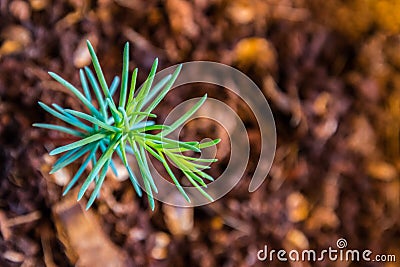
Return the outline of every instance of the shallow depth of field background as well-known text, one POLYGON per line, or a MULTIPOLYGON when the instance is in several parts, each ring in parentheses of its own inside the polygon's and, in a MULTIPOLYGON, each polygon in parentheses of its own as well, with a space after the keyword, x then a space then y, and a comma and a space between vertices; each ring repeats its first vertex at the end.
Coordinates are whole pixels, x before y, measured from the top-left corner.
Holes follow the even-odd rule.
MULTIPOLYGON (((400 6, 397 0, 355 0, 351 1, 315 0, 191 0, 142 1, 136 0, 71 0, 67 1, 35 0, 0 0, 0 266, 155 266, 267 266, 256 259, 257 251, 267 245, 271 249, 325 249, 336 246, 336 239, 346 238, 349 248, 370 249, 376 254, 396 254, 397 263, 353 263, 345 262, 283 263, 275 261, 268 266, 400 266, 400 6), (76 165, 53 175, 47 174, 55 158, 48 156, 48 150, 71 141, 70 136, 30 127, 33 122, 59 123, 38 107, 37 101, 54 103, 80 110, 82 106, 63 88, 48 76, 47 71, 55 72, 79 86, 78 68, 91 64, 85 43, 88 38, 94 45, 108 80, 121 73, 123 44, 128 40, 131 45, 130 70, 139 67, 139 83, 143 82, 155 57, 159 57, 160 69, 185 61, 204 60, 220 62, 237 68, 249 76, 260 88, 269 102, 275 118, 278 142, 274 163, 266 181, 256 192, 250 194, 247 190, 259 154, 259 132, 251 112, 241 100, 223 90, 217 90, 201 85, 188 86, 172 91, 157 109, 160 122, 171 109, 184 100, 207 93, 233 107, 245 123, 251 143, 252 155, 245 176, 227 196, 213 204, 193 209, 179 209, 157 202, 155 211, 151 212, 145 198, 137 198, 129 180, 107 176, 100 197, 88 213, 75 200, 76 191, 61 198, 62 189, 76 170, 76 165)), ((181 138, 196 140, 206 137, 224 137, 224 132, 206 123, 191 122, 182 133, 181 138)), ((229 159, 229 141, 219 144, 219 163, 213 164, 210 174, 216 176, 223 171, 229 159)))

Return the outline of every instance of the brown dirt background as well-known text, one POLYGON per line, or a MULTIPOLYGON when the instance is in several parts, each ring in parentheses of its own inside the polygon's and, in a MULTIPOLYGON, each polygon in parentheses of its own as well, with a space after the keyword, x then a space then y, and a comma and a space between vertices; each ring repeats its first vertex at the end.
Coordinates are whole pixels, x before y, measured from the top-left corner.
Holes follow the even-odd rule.
MULTIPOLYGON (((0 0, 0 266, 146 266, 282 266, 400 266, 400 179, 400 2, 395 0, 324 1, 320 0, 192 0, 141 1, 137 0, 78 0, 62 1, 38 0, 20 1, 0 0), (277 128, 278 144, 275 159, 267 181, 254 193, 248 194, 247 189, 258 155, 258 129, 247 107, 233 96, 221 91, 210 95, 222 99, 236 109, 247 126, 252 147, 252 157, 245 176, 229 194, 214 204, 194 209, 175 209, 157 202, 155 212, 150 211, 145 198, 139 200, 128 181, 117 181, 111 177, 106 180, 101 197, 87 214, 74 199, 61 197, 62 187, 76 166, 58 175, 48 175, 49 167, 54 160, 46 154, 51 148, 70 141, 67 136, 30 127, 33 122, 57 122, 37 106, 37 100, 81 109, 74 98, 47 76, 49 70, 60 74, 75 85, 79 85, 78 68, 90 64, 84 42, 89 38, 94 45, 108 80, 120 73, 122 62, 121 51, 126 40, 131 43, 131 70, 136 67, 140 69, 139 81, 143 82, 155 56, 160 59, 160 69, 182 62, 196 60, 216 61, 236 67, 251 77, 262 90, 271 105, 277 128), (256 252, 267 244, 272 249, 324 249, 335 244, 340 237, 346 238, 350 248, 369 249, 376 254, 396 254, 397 263, 357 263, 339 262, 287 263, 257 261, 256 252)), ((185 99, 207 92, 207 87, 194 86, 171 92, 156 112, 163 114, 185 99)), ((215 131, 202 129, 193 124, 184 133, 184 137, 196 140, 204 136, 218 137, 215 131)), ((211 168, 213 176, 221 172, 228 159, 223 158, 211 168)))

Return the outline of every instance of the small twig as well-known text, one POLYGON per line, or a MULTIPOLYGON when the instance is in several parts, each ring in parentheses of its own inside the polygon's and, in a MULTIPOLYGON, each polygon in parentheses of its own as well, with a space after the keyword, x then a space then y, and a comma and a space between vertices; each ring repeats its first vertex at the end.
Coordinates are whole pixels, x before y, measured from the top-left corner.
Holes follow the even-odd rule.
POLYGON ((222 206, 216 203, 213 203, 213 204, 205 206, 203 207, 207 210, 206 211, 215 213, 219 215, 223 220, 224 224, 236 230, 248 235, 252 232, 250 227, 249 224, 228 214, 224 210, 222 206))
POLYGON ((43 251, 44 259, 44 260, 46 267, 56 267, 56 265, 54 262, 53 256, 49 239, 48 234, 44 234, 46 235, 41 235, 41 242, 43 251))
POLYGON ((39 211, 35 211, 28 214, 19 216, 6 220, 4 226, 8 227, 12 227, 18 225, 28 223, 34 221, 35 221, 41 218, 41 214, 39 211))
POLYGON ((153 45, 144 37, 137 32, 132 29, 128 27, 124 27, 123 29, 123 33, 128 40, 130 41, 140 49, 143 50, 148 51, 152 51, 156 54, 160 56, 165 54, 164 50, 161 49, 153 45))

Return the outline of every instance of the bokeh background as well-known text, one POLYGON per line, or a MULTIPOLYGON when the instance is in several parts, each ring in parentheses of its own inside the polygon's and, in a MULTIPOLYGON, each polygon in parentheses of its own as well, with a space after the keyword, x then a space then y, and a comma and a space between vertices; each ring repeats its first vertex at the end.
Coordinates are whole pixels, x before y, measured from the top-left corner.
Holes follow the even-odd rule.
MULTIPOLYGON (((0 266, 175 266, 266 266, 266 262, 257 261, 257 251, 267 245, 272 249, 323 249, 336 246, 337 238, 346 238, 349 248, 370 249, 376 254, 395 254, 398 263, 360 262, 267 263, 271 266, 400 266, 400 156, 400 0, 355 0, 351 1, 315 0, 167 0, 163 1, 117 0, 71 0, 67 1, 35 0, 0 0, 0 266), (54 147, 72 141, 67 136, 30 127, 33 122, 57 122, 37 106, 37 101, 59 104, 77 109, 82 108, 68 92, 47 75, 48 70, 58 73, 75 85, 79 85, 78 69, 91 63, 85 44, 90 39, 98 54, 108 81, 122 70, 122 47, 127 40, 131 43, 130 70, 139 67, 139 81, 143 82, 154 59, 159 57, 161 69, 184 61, 205 60, 220 62, 237 68, 253 79, 270 103, 276 122, 278 142, 274 163, 267 180, 256 192, 249 194, 247 189, 259 155, 259 130, 249 109, 240 99, 222 90, 212 90, 204 85, 195 85, 171 92, 158 108, 159 119, 180 102, 207 92, 213 97, 221 99, 236 110, 246 125, 251 143, 252 155, 246 174, 241 181, 227 196, 213 204, 193 209, 181 209, 157 203, 154 213, 149 208, 145 198, 141 199, 135 195, 129 180, 108 176, 100 197, 90 211, 85 212, 73 194, 61 197, 62 189, 76 169, 76 165, 53 175, 47 174, 55 159, 46 153, 54 147)), ((182 133, 182 137, 194 140, 204 137, 223 137, 216 127, 201 123, 190 123, 182 133)), ((216 176, 223 171, 229 158, 229 141, 219 145, 219 162, 213 165, 211 174, 216 176)))

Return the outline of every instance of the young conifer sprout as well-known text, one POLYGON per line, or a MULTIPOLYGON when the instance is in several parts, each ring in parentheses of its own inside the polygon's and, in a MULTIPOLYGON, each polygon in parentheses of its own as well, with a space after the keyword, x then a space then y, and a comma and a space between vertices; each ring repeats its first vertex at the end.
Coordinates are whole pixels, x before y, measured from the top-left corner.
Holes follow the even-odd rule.
POLYGON ((64 190, 63 195, 69 192, 83 175, 89 163, 93 164, 92 169, 84 181, 78 194, 78 202, 83 196, 93 182, 94 188, 85 208, 89 209, 98 195, 109 168, 118 176, 114 161, 115 157, 119 158, 127 170, 132 184, 137 194, 142 197, 142 190, 136 177, 128 162, 127 154, 133 155, 137 162, 151 209, 154 210, 154 204, 153 191, 157 194, 158 190, 150 171, 147 156, 149 154, 161 162, 177 188, 189 203, 191 201, 170 167, 168 161, 179 168, 192 185, 196 187, 205 197, 212 201, 211 196, 204 190, 207 186, 203 179, 213 181, 212 177, 204 172, 204 167, 201 163, 212 163, 218 159, 206 159, 186 156, 181 153, 188 151, 198 152, 202 149, 216 145, 221 139, 217 139, 203 143, 174 140, 166 137, 171 133, 186 122, 200 107, 206 101, 207 95, 203 96, 195 105, 171 125, 159 125, 149 119, 157 117, 152 112, 172 87, 180 72, 182 65, 178 66, 173 74, 167 76, 153 86, 153 82, 156 72, 158 60, 154 61, 148 77, 139 91, 135 92, 138 69, 133 70, 129 87, 129 43, 125 45, 123 55, 123 65, 120 89, 120 97, 116 103, 113 97, 119 86, 120 80, 118 76, 114 78, 110 86, 108 86, 97 57, 91 43, 87 40, 87 44, 92 60, 95 72, 94 74, 89 67, 80 70, 80 79, 83 92, 55 73, 49 71, 49 75, 73 93, 80 102, 87 108, 86 112, 78 111, 61 107, 56 104, 49 106, 39 101, 39 105, 47 112, 64 122, 66 126, 42 123, 36 123, 32 126, 59 131, 77 137, 77 141, 54 149, 48 154, 53 155, 64 153, 54 164, 50 172, 53 173, 82 158, 82 163, 64 190), (155 135, 148 132, 154 130, 159 131, 155 135))

